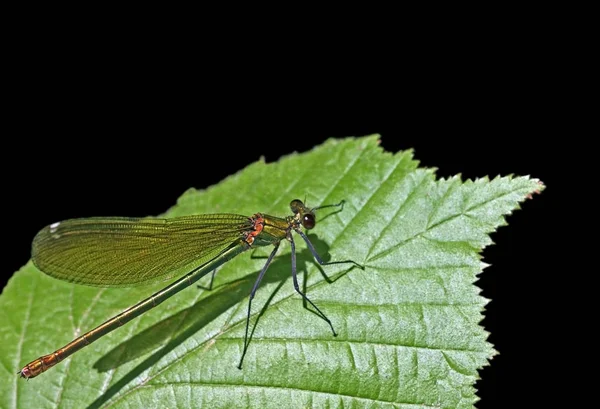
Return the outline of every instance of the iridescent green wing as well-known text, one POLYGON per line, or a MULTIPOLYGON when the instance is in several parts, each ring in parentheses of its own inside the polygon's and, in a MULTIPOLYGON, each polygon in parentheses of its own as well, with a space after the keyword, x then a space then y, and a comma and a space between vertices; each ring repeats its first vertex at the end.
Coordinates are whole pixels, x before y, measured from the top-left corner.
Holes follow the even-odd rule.
POLYGON ((249 217, 232 214, 208 214, 169 219, 100 217, 68 220, 48 225, 35 236, 32 246, 32 261, 39 269, 50 276, 74 283, 107 287, 130 286, 171 279, 185 267, 190 270, 203 264, 217 256, 228 248, 239 244, 244 232, 253 230, 249 217))

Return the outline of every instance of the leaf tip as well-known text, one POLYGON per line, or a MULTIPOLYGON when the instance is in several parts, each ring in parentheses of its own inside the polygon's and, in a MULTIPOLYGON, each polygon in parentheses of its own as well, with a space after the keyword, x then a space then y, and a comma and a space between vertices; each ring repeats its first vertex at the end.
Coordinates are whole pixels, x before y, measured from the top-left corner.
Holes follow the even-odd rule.
POLYGON ((536 178, 532 178, 531 181, 537 184, 536 188, 530 193, 525 196, 526 199, 531 199, 533 198, 533 194, 540 194, 546 187, 544 183, 540 180, 536 178))

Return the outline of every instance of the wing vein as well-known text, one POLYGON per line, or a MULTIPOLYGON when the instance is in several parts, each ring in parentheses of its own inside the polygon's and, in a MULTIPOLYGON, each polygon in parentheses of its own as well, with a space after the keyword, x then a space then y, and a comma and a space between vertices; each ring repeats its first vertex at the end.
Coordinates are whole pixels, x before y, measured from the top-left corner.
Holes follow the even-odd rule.
POLYGON ((70 282, 103 287, 132 286, 171 279, 186 271, 198 267, 214 258, 253 227, 251 220, 246 216, 231 214, 208 214, 168 219, 138 218, 89 218, 68 220, 50 225, 41 230, 34 239, 32 249, 33 263, 43 272, 53 277, 70 282))

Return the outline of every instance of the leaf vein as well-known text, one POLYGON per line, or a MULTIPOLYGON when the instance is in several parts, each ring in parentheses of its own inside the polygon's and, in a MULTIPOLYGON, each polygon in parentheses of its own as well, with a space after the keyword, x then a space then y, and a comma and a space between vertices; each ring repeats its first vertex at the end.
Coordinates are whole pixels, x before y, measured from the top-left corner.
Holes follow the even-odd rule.
MULTIPOLYGON (((372 199, 376 196, 378 191, 382 188, 383 185, 387 183, 389 179, 395 172, 398 167, 403 161, 403 157, 398 157, 395 164, 385 176, 382 182, 379 187, 373 190, 370 195, 364 203, 362 207, 356 212, 352 216, 344 225, 342 229, 329 245, 332 248, 337 242, 338 238, 343 237, 348 227, 352 225, 356 218, 364 213, 369 211, 368 206, 372 199)), ((357 162, 360 157, 360 155, 354 163, 353 161, 352 166, 357 162)), ((341 179, 341 178, 335 183, 335 188, 341 179)), ((333 187, 330 191, 334 191, 333 187)), ((349 172, 350 167, 347 172, 349 172)), ((364 152, 364 150, 360 153, 364 152)))
POLYGON ((522 190, 525 192, 529 192, 529 188, 519 186, 512 190, 507 191, 500 194, 496 196, 492 197, 488 200, 482 201, 484 202, 477 203, 466 209, 465 212, 468 212, 484 206, 494 201, 501 199, 501 198, 512 194, 518 192, 516 191, 522 190))
POLYGON ((431 220, 436 216, 438 211, 440 210, 451 193, 455 190, 457 186, 460 187, 460 183, 455 182, 458 179, 451 179, 452 183, 444 193, 438 200, 434 200, 432 210, 429 215, 426 225, 428 231, 431 227, 430 224, 431 220))
MULTIPOLYGON (((385 347, 397 347, 409 349, 430 351, 441 352, 445 351, 470 353, 475 354, 486 354, 487 350, 479 350, 466 348, 450 347, 440 347, 424 345, 415 345, 384 342, 380 341, 358 340, 353 340, 333 338, 320 338, 302 339, 294 338, 290 339, 269 337, 271 338, 260 338, 251 340, 254 343, 271 343, 276 342, 295 343, 299 343, 301 347, 306 344, 319 344, 326 343, 362 345, 385 347)), ((238 343, 243 341, 243 337, 228 337, 226 338, 220 338, 222 342, 226 341, 238 343)), ((307 355, 303 355, 304 360, 307 355)))
MULTIPOLYGON (((417 192, 425 182, 429 182, 429 179, 425 176, 429 175, 426 173, 422 173, 422 179, 418 183, 409 193, 402 204, 397 208, 390 220, 394 220, 397 216, 399 214, 405 209, 406 205, 410 202, 417 192)), ((369 256, 378 243, 381 241, 384 236, 386 231, 390 228, 391 223, 387 223, 383 229, 379 233, 377 237, 369 248, 367 252, 367 259, 369 259, 369 256)))

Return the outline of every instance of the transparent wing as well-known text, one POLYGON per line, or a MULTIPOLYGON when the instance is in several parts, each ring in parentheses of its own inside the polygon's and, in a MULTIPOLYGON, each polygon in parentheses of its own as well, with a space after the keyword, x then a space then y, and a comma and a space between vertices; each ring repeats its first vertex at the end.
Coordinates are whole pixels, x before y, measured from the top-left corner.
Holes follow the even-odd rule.
POLYGON ((66 281, 94 286, 113 287, 138 285, 173 278, 184 267, 191 269, 201 265, 214 258, 228 248, 239 244, 239 239, 243 238, 243 232, 252 230, 252 223, 248 217, 234 214, 209 214, 168 219, 100 217, 68 220, 48 225, 35 236, 32 246, 32 259, 34 264, 47 275, 66 281))

